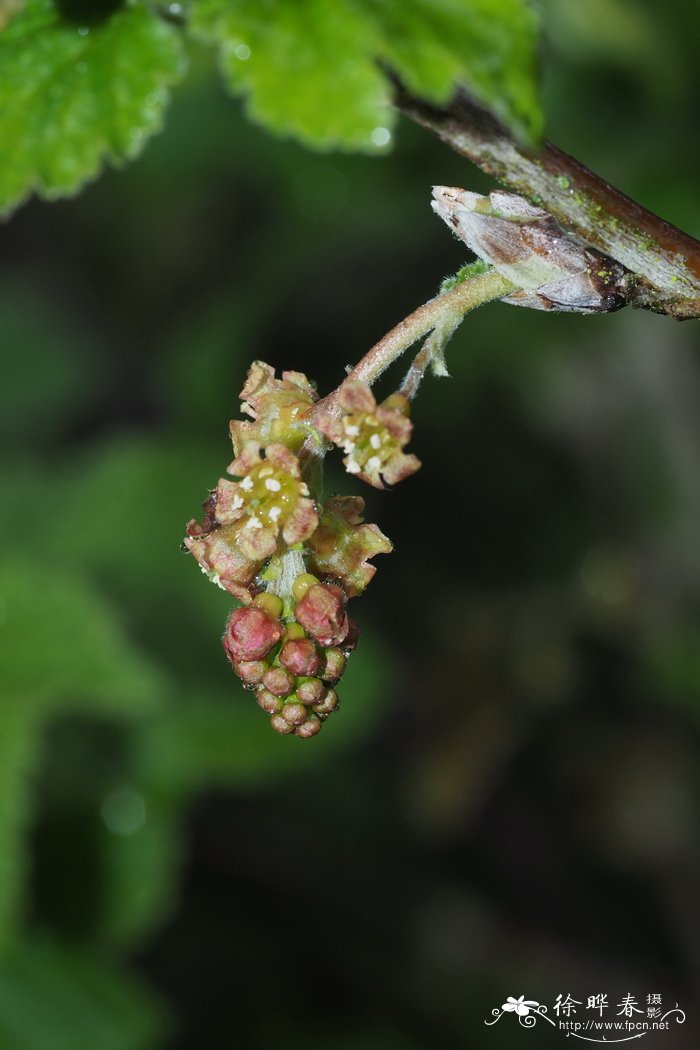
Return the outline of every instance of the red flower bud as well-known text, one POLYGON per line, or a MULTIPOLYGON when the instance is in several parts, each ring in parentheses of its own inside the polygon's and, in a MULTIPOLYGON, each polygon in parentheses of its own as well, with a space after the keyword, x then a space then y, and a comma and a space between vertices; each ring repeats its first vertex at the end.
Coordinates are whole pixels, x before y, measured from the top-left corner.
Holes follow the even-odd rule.
POLYGON ((301 725, 296 726, 295 735, 306 738, 316 735, 321 730, 321 722, 319 718, 314 715, 310 715, 301 725))
POLYGON ((261 687, 256 693, 256 699, 258 704, 263 710, 272 715, 279 713, 282 707, 282 700, 270 692, 261 687))
POLYGON ((340 588, 327 584, 318 584, 310 587, 302 599, 297 603, 294 614, 297 621, 323 646, 334 646, 344 641, 349 631, 349 622, 345 609, 346 596, 340 588))
POLYGON ((247 685, 256 685, 261 682, 267 669, 266 663, 260 659, 256 661, 238 661, 233 664, 234 670, 241 680, 247 685))
POLYGON ((335 648, 329 648, 325 650, 325 664, 321 676, 325 682, 335 682, 341 677, 345 669, 347 660, 345 655, 342 650, 335 648))
POLYGON ((297 676, 311 676, 315 675, 320 665, 320 659, 312 639, 289 640, 281 650, 279 659, 283 666, 297 676))
POLYGON ((281 667, 275 667, 267 670, 264 675, 263 680, 264 687, 276 696, 285 697, 291 692, 294 686, 294 678, 288 671, 281 667))
POLYGON ((314 705, 320 702, 324 692, 324 688, 322 682, 317 678, 308 678, 301 681, 297 686, 296 692, 299 699, 306 705, 314 705))
POLYGON ((258 660, 265 656, 280 639, 283 629, 281 622, 270 617, 260 608, 252 606, 235 609, 229 618, 223 642, 226 651, 234 661, 251 661, 258 660))
POLYGON ((313 705, 313 709, 319 716, 324 717, 333 712, 338 706, 339 702, 337 694, 334 689, 328 689, 322 699, 313 705))
POLYGON ((280 713, 277 713, 272 715, 270 722, 273 729, 278 733, 284 735, 290 734, 294 731, 295 727, 293 723, 287 721, 280 713))
POLYGON ((289 723, 295 726, 301 724, 306 720, 308 713, 304 705, 297 701, 292 700, 283 704, 281 711, 282 717, 289 723))

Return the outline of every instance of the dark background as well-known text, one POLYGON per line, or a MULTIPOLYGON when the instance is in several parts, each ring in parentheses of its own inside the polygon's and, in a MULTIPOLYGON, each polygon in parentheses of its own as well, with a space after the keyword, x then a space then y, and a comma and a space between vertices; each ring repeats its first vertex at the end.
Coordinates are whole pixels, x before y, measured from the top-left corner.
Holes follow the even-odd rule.
MULTIPOLYGON (((170 109, 166 130, 131 168, 108 172, 75 201, 29 203, 3 228, 0 249, 1 429, 3 433, 4 610, 16 626, 5 660, 0 835, 8 898, 0 983, 0 1034, 8 1050, 194 1048, 393 1050, 561 1045, 564 1036, 540 1021, 536 1035, 520 1031, 512 1013, 488 1029, 482 1023, 510 994, 552 1005, 558 994, 580 1000, 606 992, 613 1019, 622 996, 656 993, 687 1011, 686 1025, 648 1039, 673 1050, 697 1045, 700 909, 698 902, 698 715, 700 711, 700 365, 697 326, 630 311, 602 317, 547 316, 495 303, 468 318, 448 351, 451 380, 427 380, 416 404, 413 446, 424 468, 392 492, 364 491, 368 514, 396 543, 366 595, 352 604, 364 635, 342 688, 342 709, 312 741, 276 737, 228 668, 218 641, 230 603, 178 549, 184 526, 231 458, 226 429, 251 359, 306 372, 327 392, 376 339, 429 296, 468 256, 428 208, 432 183, 490 189, 483 176, 419 129, 401 122, 393 151, 384 158, 315 155, 250 126, 199 57, 170 109), (88 630, 93 604, 108 626, 97 636, 88 630)), ((698 235, 698 71, 688 28, 694 5, 599 3, 545 5, 544 92, 550 138, 641 202, 698 235)), ((335 469, 328 488, 357 493, 359 484, 335 469)))

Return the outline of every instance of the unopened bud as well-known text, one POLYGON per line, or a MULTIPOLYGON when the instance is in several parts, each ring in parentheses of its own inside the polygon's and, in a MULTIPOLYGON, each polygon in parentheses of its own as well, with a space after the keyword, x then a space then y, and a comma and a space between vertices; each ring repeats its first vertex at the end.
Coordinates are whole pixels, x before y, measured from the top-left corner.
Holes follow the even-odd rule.
POLYGON ((260 608, 272 618, 275 619, 279 618, 283 609, 283 602, 279 596, 267 592, 263 592, 254 597, 251 603, 254 606, 260 608))
POLYGON ((282 709, 282 702, 280 698, 263 688, 256 691, 256 699, 259 706, 265 711, 271 714, 277 714, 282 709))
POLYGON ((314 585, 319 583, 318 578, 309 573, 301 573, 295 580, 292 586, 292 592, 294 597, 297 601, 304 597, 309 588, 314 585))
POLYGON ((341 588, 328 584, 317 584, 310 587, 302 599, 297 603, 294 614, 298 622, 315 638, 324 646, 334 646, 344 641, 348 634, 349 623, 345 608, 346 597, 341 588))
POLYGON ((347 661, 346 657, 342 650, 338 648, 327 648, 325 651, 325 664, 321 676, 325 682, 335 682, 341 677, 345 669, 347 661))
POLYGON ((297 683, 296 693, 299 699, 306 705, 315 705, 320 701, 323 695, 324 691, 323 683, 317 678, 306 678, 297 683))
POLYGON ((273 714, 270 720, 272 728, 278 733, 282 735, 286 735, 292 733, 294 730, 294 725, 286 720, 281 714, 273 714))
POLYGON ((247 685, 256 685, 261 682, 267 669, 267 664, 261 660, 256 661, 240 661, 233 664, 234 670, 241 680, 247 685))
POLYGON ((281 711, 281 715, 286 721, 292 725, 299 725, 305 721, 308 713, 304 705, 295 700, 291 700, 283 704, 281 711))
POLYGON ((271 618, 260 608, 252 606, 235 609, 229 618, 223 641, 225 647, 235 661, 248 661, 257 660, 265 656, 279 640, 282 634, 282 625, 280 621, 271 618))
POLYGON ((281 651, 279 658, 284 667, 297 676, 313 676, 319 670, 320 660, 316 647, 310 638, 299 639, 286 642, 281 651))
POLYGON ((313 715, 308 718, 300 725, 295 730, 295 735, 305 738, 311 737, 317 734, 321 728, 321 722, 319 718, 313 715))
POLYGON ((287 696, 293 690, 294 684, 294 679, 292 675, 282 667, 274 667, 268 669, 265 673, 263 679, 263 683, 267 690, 279 697, 287 696))
POLYGON ((339 701, 336 691, 332 689, 328 689, 322 699, 317 703, 313 705, 313 710, 319 715, 326 716, 337 709, 339 701))

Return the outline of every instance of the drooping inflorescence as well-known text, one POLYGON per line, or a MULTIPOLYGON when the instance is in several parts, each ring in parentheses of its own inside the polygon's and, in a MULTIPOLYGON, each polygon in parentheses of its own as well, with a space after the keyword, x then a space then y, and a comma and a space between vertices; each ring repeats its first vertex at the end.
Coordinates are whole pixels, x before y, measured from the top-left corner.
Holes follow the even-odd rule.
POLYGON ((408 399, 397 393, 378 406, 368 386, 349 382, 340 388, 336 409, 324 411, 313 386, 302 373, 286 372, 278 379, 269 365, 254 362, 242 391, 242 410, 250 419, 230 423, 234 458, 227 470, 234 480, 222 477, 204 504, 204 520, 188 522, 185 544, 209 579, 242 603, 228 617, 222 644, 234 671, 268 714, 274 731, 305 737, 316 735, 325 719, 339 706, 336 686, 357 643, 358 629, 346 612, 347 601, 363 592, 377 570, 368 559, 392 551, 392 544, 376 525, 363 522, 364 501, 359 496, 333 496, 322 502, 320 492, 321 464, 330 440, 346 451, 346 469, 377 488, 400 480, 420 467, 417 458, 402 451, 411 434, 408 399))

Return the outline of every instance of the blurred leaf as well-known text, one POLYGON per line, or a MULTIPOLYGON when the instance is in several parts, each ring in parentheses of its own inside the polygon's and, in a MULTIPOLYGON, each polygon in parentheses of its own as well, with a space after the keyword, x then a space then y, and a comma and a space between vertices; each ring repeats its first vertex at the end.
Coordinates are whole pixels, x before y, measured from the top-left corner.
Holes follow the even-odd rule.
POLYGON ((163 1010, 149 992, 132 978, 94 957, 47 941, 35 941, 20 945, 0 968, 0 1044, 4 1050, 148 1050, 161 1044, 164 1028, 163 1010))
POLYGON ((227 465, 230 446, 225 420, 221 427, 220 458, 192 442, 155 441, 133 437, 95 448, 90 457, 77 464, 60 486, 60 497, 56 497, 50 540, 53 553, 62 559, 74 561, 108 576, 111 582, 117 582, 140 600, 149 599, 149 594, 144 595, 145 573, 150 594, 157 603, 159 593, 170 584, 180 587, 183 580, 200 582, 191 558, 179 550, 187 519, 199 515, 202 503, 227 465))
POLYGON ((61 434, 77 408, 98 395, 100 386, 95 355, 90 353, 86 341, 73 331, 68 319, 52 308, 45 295, 41 296, 27 283, 13 282, 8 276, 0 290, 0 344, 5 348, 0 369, 0 436, 39 448, 45 453, 47 440, 61 434))
POLYGON ((659 32, 660 27, 657 23, 658 11, 653 7, 646 8, 632 0, 580 0, 575 5, 566 0, 543 0, 548 37, 572 57, 580 59, 587 56, 604 57, 638 71, 640 78, 648 78, 651 67, 656 75, 664 76, 664 67, 673 56, 672 34, 659 32))
POLYGON ((0 680, 4 704, 37 702, 85 708, 90 711, 137 716, 153 711, 160 697, 163 684, 155 668, 129 644, 123 630, 107 603, 78 574, 40 567, 40 562, 13 558, 0 563, 0 680))
POLYGON ((19 902, 26 883, 24 837, 29 813, 28 780, 34 768, 41 741, 35 714, 23 706, 5 702, 0 710, 0 951, 4 952, 7 943, 19 918, 19 902))
POLYGON ((103 827, 99 845, 102 872, 101 905, 97 934, 110 944, 132 947, 162 924, 177 899, 180 875, 180 842, 179 821, 176 810, 146 791, 142 793, 135 788, 123 787, 108 795, 102 804, 103 827))
POLYGON ((288 0, 191 0, 191 28, 198 37, 219 46, 222 70, 233 93, 247 93, 250 116, 275 132, 292 135, 317 148, 337 147, 373 151, 387 144, 386 132, 396 120, 390 105, 391 87, 375 61, 379 58, 393 68, 416 94, 436 102, 445 102, 461 82, 521 133, 536 139, 542 127, 535 81, 536 18, 523 0, 335 0, 307 0, 303 7, 288 0))
POLYGON ((645 644, 639 669, 641 680, 653 689, 655 697, 666 705, 675 707, 683 713, 695 718, 700 717, 700 634, 691 624, 681 624, 676 630, 659 634, 645 644))
POLYGON ((114 5, 78 5, 75 17, 70 16, 76 5, 56 0, 28 0, 23 10, 12 19, 0 38, 0 81, 3 95, 0 110, 0 139, 6 152, 0 174, 0 211, 7 211, 34 190, 49 198, 74 193, 86 180, 96 175, 105 157, 117 164, 138 155, 147 137, 160 128, 169 85, 179 79, 185 68, 179 32, 139 4, 114 10, 114 5))
POLYGON ((54 499, 55 512, 47 542, 52 556, 94 573, 130 613, 137 635, 160 654, 177 673, 188 673, 200 642, 218 638, 232 601, 228 595, 205 581, 192 557, 179 549, 187 520, 199 515, 201 504, 226 465, 231 446, 224 421, 221 430, 220 452, 205 450, 194 441, 179 442, 126 439, 99 448, 65 480, 54 499))
POLYGON ((24 0, 0 0, 0 32, 4 29, 10 20, 18 14, 24 4, 24 0))

